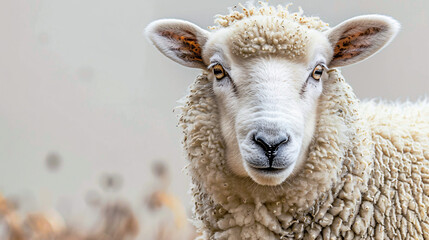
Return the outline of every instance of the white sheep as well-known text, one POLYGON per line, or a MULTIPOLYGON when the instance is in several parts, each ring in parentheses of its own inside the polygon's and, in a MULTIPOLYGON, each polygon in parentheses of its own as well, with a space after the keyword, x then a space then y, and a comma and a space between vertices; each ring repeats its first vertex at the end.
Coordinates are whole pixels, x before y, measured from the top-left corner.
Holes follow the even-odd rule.
POLYGON ((216 17, 218 25, 209 32, 189 22, 178 20, 157 20, 147 27, 146 34, 158 49, 169 58, 188 67, 201 68, 203 72, 192 85, 181 114, 180 122, 184 132, 184 146, 190 163, 187 168, 192 178, 192 191, 194 203, 194 222, 202 234, 202 239, 429 239, 429 105, 426 100, 418 103, 394 104, 368 102, 360 103, 337 68, 364 60, 386 46, 398 32, 399 24, 389 16, 369 15, 352 18, 332 28, 317 18, 303 16, 302 12, 290 13, 287 7, 271 7, 266 4, 257 7, 253 6, 243 7, 242 11, 233 10, 229 15, 216 17))

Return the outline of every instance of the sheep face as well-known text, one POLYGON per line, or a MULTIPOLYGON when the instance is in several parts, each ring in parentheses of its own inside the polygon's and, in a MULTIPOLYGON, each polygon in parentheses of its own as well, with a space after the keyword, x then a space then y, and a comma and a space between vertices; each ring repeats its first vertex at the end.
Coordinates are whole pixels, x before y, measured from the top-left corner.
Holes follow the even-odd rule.
POLYGON ((232 171, 239 176, 248 176, 261 185, 277 185, 281 183, 297 169, 303 162, 315 129, 317 104, 318 100, 323 88, 323 81, 326 76, 325 69, 332 54, 330 43, 324 33, 314 30, 310 30, 293 22, 286 22, 279 19, 273 23, 272 19, 259 17, 256 21, 254 18, 236 24, 234 27, 220 30, 212 34, 203 51, 203 57, 210 71, 209 75, 213 80, 213 88, 218 104, 222 135, 226 144, 227 163, 232 171), (279 36, 266 36, 260 39, 256 39, 262 46, 253 46, 260 50, 265 47, 266 51, 252 51, 254 39, 249 39, 246 34, 255 36, 260 29, 266 29, 279 34, 279 36), (288 26, 287 31, 283 30, 283 26, 288 26), (297 39, 288 36, 294 35, 297 39))
POLYGON ((150 39, 160 51, 173 60, 185 66, 200 68, 214 81, 212 86, 219 111, 220 129, 225 142, 226 160, 230 170, 238 176, 249 177, 261 185, 279 185, 299 171, 306 158, 306 154, 314 133, 317 120, 318 97, 323 93, 323 86, 327 84, 327 68, 343 66, 363 60, 375 53, 388 43, 398 30, 398 23, 389 17, 374 15, 363 16, 351 19, 331 29, 312 28, 306 19, 299 18, 289 19, 277 15, 263 16, 264 10, 261 15, 244 18, 214 32, 208 32, 191 23, 178 20, 159 20, 152 23, 147 27, 146 32, 150 39))

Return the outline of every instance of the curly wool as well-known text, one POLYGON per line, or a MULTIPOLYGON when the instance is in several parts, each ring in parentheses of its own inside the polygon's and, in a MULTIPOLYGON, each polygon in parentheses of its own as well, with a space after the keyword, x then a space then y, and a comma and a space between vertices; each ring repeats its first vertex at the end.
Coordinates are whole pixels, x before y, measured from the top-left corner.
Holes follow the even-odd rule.
POLYGON ((280 5, 276 8, 270 6, 266 3, 260 2, 259 8, 252 5, 246 7, 242 6, 242 12, 231 10, 230 14, 226 15, 217 15, 215 22, 219 25, 211 29, 225 28, 228 27, 236 29, 236 33, 232 39, 232 49, 233 53, 244 58, 272 53, 278 53, 290 58, 301 57, 305 55, 305 47, 308 42, 307 32, 311 29, 319 31, 324 31, 328 29, 328 25, 316 17, 308 17, 303 15, 302 8, 299 12, 291 13, 288 10, 290 4, 284 7, 280 5))
POLYGON ((238 22, 252 17, 259 16, 268 16, 285 20, 298 23, 310 29, 315 29, 320 31, 327 30, 328 24, 324 22, 317 17, 309 17, 303 16, 303 11, 300 7, 299 12, 290 13, 288 9, 293 4, 289 4, 285 6, 279 5, 275 8, 271 6, 264 2, 259 2, 259 6, 257 7, 252 4, 250 4, 246 7, 240 4, 239 5, 242 10, 241 12, 234 9, 231 9, 229 14, 225 15, 216 15, 215 23, 217 23, 217 26, 212 26, 211 29, 216 29, 229 27, 238 22))
POLYGON ((212 84, 205 73, 198 77, 192 86, 182 109, 180 124, 184 131, 184 145, 190 162, 187 168, 192 178, 192 192, 194 203, 194 223, 203 234, 200 239, 329 239, 333 238, 356 239, 368 238, 381 239, 429 239, 429 221, 428 217, 429 199, 429 105, 425 103, 391 106, 375 102, 359 103, 351 88, 344 80, 338 70, 331 70, 319 103, 319 115, 315 135, 305 165, 295 175, 290 177, 281 186, 271 187, 258 185, 249 178, 239 177, 230 172, 226 166, 224 146, 219 127, 219 119, 216 100, 212 90, 212 84))

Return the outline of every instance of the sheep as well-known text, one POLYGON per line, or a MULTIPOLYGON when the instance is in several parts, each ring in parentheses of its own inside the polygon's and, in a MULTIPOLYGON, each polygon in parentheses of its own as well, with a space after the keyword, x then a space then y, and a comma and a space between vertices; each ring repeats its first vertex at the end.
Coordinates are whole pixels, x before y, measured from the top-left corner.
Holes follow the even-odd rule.
POLYGON ((338 68, 365 60, 389 44, 399 30, 399 23, 390 17, 379 15, 365 15, 352 18, 332 28, 318 18, 304 16, 302 11, 289 13, 288 6, 273 7, 261 2, 260 6, 241 6, 242 10, 232 9, 229 15, 217 15, 216 24, 209 32, 187 21, 171 19, 156 20, 147 26, 145 32, 149 39, 164 55, 184 66, 203 69, 191 86, 181 110, 179 122, 184 134, 183 144, 189 163, 186 168, 192 178, 193 222, 201 233, 201 239, 429 239, 429 103, 425 100, 414 103, 391 103, 371 101, 360 102, 338 68))

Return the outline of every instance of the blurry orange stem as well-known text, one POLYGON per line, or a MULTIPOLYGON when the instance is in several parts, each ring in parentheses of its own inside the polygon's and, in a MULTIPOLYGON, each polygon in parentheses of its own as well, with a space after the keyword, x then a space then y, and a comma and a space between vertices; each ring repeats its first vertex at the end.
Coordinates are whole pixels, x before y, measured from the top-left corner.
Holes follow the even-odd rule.
POLYGON ((158 198, 161 203, 169 208, 173 213, 175 219, 175 223, 178 228, 182 228, 185 224, 186 220, 186 215, 184 205, 180 202, 181 201, 171 194, 164 192, 158 192, 157 195, 158 198))
POLYGON ((15 212, 14 213, 13 209, 9 204, 5 198, 0 194, 0 218, 3 217, 7 225, 9 232, 9 240, 24 240, 24 237, 22 232, 20 228, 19 219, 15 212))

